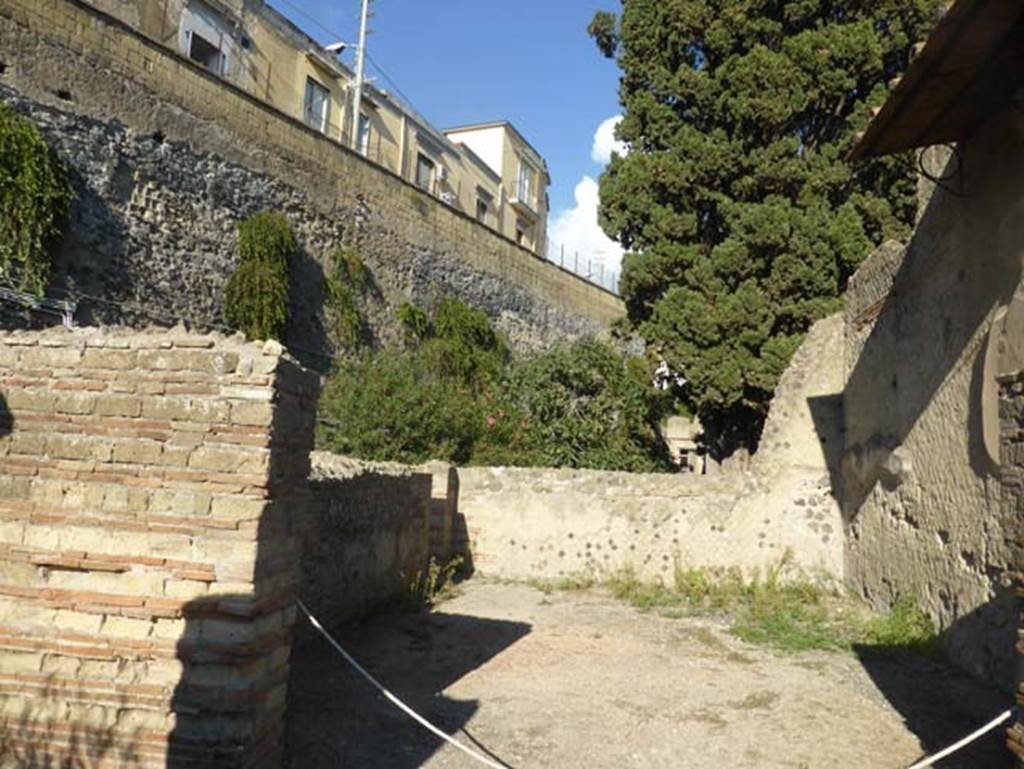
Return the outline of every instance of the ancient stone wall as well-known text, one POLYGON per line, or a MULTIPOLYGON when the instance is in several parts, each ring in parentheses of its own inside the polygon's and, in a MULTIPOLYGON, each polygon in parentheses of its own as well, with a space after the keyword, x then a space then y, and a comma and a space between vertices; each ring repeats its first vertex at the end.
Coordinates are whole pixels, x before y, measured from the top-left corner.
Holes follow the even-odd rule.
POLYGON ((984 127, 948 166, 968 194, 960 197, 940 188, 931 193, 909 245, 886 244, 865 262, 850 282, 846 299, 845 326, 846 382, 842 394, 845 434, 835 487, 842 498, 847 531, 847 573, 855 589, 881 609, 903 595, 914 599, 935 619, 951 658, 973 673, 1005 687, 1013 680, 1012 651, 1016 609, 1001 584, 1002 574, 1014 565, 1005 545, 1001 504, 999 425, 996 377, 998 366, 997 317, 1012 301, 1020 283, 1024 244, 1024 145, 1014 117, 1003 114, 984 127))
POLYGON ((174 330, 150 333, 57 330, 0 333, 0 396, 3 400, 0 474, 0 764, 6 766, 277 767, 287 683, 297 554, 292 522, 303 517, 318 380, 271 343, 261 346, 174 330))
MULTIPOLYGON (((1004 491, 1001 503, 1001 518, 1011 562, 1016 566, 1004 575, 1005 586, 1013 592, 1018 604, 1024 593, 1024 372, 1013 372, 999 376, 1000 392, 1001 442, 1003 462, 1000 473, 1004 491)), ((1008 733, 1008 746, 1015 755, 1018 767, 1024 766, 1024 721, 1019 715, 1008 733)), ((1019 661, 1024 655, 1024 619, 1018 614, 1011 626, 1012 632, 1007 632, 1007 639, 1018 659, 1018 671, 1022 670, 1019 661)), ((1013 692, 1018 703, 1024 698, 1024 677, 1019 671, 1014 682, 1013 692)))
POLYGON ((416 581, 426 575, 430 554, 431 475, 403 466, 362 463, 319 452, 314 454, 311 479, 311 502, 298 525, 302 546, 302 580, 300 593, 309 608, 328 627, 407 594, 416 581))
POLYGON ((82 321, 174 323, 179 317, 203 326, 221 321, 223 287, 235 261, 234 227, 241 218, 266 208, 288 214, 298 232, 303 251, 294 267, 294 314, 287 338, 292 349, 311 365, 325 366, 332 346, 323 316, 323 279, 336 245, 353 246, 367 263, 375 283, 363 299, 368 335, 378 342, 397 334, 396 309, 405 300, 424 305, 450 294, 486 311, 519 349, 539 346, 552 339, 603 333, 624 308, 616 297, 533 254, 390 173, 77 0, 0 0, 0 98, 33 119, 72 168, 76 199, 60 260, 58 284, 82 303, 82 321))

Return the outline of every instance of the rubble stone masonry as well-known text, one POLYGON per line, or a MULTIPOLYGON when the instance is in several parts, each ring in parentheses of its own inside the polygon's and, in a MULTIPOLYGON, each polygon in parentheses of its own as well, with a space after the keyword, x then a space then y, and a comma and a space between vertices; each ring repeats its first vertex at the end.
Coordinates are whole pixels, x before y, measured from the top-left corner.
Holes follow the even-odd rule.
MULTIPOLYGON (((1000 407, 1002 463, 1001 478, 1003 486, 1002 504, 1002 516, 1007 547, 1011 555, 1011 563, 1017 566, 1005 575, 1006 582, 1013 584, 1018 604, 1024 592, 1024 510, 1024 372, 1000 376, 1000 407)), ((1024 725, 1019 715, 1009 731, 1007 744, 1016 757, 1016 767, 1024 767, 1024 725)), ((1024 679, 1020 672, 1024 667, 1018 663, 1017 681, 1014 690, 1016 705, 1024 705, 1024 679)), ((1024 626, 1018 613, 1017 624, 1020 628, 1016 638, 1016 650, 1018 662, 1024 656, 1024 626)))
POLYGON ((235 264, 236 223, 264 208, 284 212, 295 227, 302 251, 292 265, 293 310, 286 340, 307 365, 325 367, 335 346, 323 314, 324 282, 337 246, 354 247, 368 268, 374 285, 360 300, 368 335, 378 344, 400 336, 397 309, 404 301, 426 306, 449 295, 487 312, 518 350, 542 347, 554 340, 600 335, 625 312, 620 298, 547 261, 397 176, 79 0, 0 0, 0 99, 32 121, 71 170, 75 196, 55 271, 54 289, 77 297, 80 322, 114 324, 175 323, 178 318, 203 329, 223 322, 223 290, 235 264))
POLYGON ((147 333, 57 330, 0 333, 0 395, 3 399, 0 445, 0 766, 275 767, 280 758, 298 558, 292 522, 305 506, 318 379, 291 360, 277 343, 255 344, 174 330, 147 333))

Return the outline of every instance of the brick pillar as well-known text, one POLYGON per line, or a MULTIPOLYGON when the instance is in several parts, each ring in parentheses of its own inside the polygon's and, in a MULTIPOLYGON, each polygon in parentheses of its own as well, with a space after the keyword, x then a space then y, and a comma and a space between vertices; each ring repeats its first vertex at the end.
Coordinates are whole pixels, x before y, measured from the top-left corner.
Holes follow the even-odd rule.
POLYGON ((145 333, 58 330, 0 333, 0 395, 4 399, 0 446, 0 765, 39 766, 73 761, 89 766, 148 767, 275 767, 280 759, 297 560, 290 522, 305 500, 318 379, 290 360, 276 343, 260 345, 178 331, 145 333))
MULTIPOLYGON (((1000 435, 1001 443, 1002 521, 1013 568, 1005 577, 1011 583, 1019 600, 1024 594, 1024 372, 1000 377, 1000 435)), ((1016 766, 1024 768, 1024 721, 1019 717, 1007 733, 1007 744, 1016 757, 1016 766)), ((1014 690, 1018 706, 1024 704, 1024 640, 1024 626, 1020 627, 1016 650, 1018 657, 1018 676, 1014 690)))

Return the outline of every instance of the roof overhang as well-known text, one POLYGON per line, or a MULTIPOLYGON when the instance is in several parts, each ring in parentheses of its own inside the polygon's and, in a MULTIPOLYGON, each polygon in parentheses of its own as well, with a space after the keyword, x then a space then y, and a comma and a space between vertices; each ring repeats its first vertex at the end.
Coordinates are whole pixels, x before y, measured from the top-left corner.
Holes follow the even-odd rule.
POLYGON ((947 11, 852 151, 851 160, 860 160, 920 147, 961 141, 983 123, 989 115, 1008 101, 1024 79, 1024 3, 1019 0, 956 0, 947 11))
POLYGON ((340 80, 344 77, 344 73, 339 70, 336 62, 332 61, 326 56, 315 50, 307 50, 305 54, 308 61, 316 66, 327 75, 333 79, 340 80))

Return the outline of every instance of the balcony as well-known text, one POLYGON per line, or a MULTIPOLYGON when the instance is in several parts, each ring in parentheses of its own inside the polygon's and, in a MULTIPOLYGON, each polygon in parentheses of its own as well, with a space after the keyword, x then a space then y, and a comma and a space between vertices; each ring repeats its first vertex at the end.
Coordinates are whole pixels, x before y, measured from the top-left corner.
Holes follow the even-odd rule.
POLYGON ((521 180, 514 187, 509 202, 516 211, 530 220, 535 221, 539 219, 539 214, 536 207, 534 194, 530 184, 525 183, 521 180))

